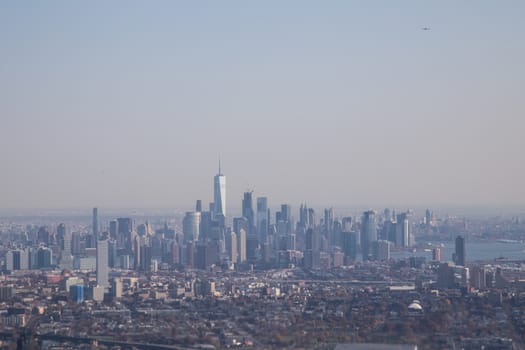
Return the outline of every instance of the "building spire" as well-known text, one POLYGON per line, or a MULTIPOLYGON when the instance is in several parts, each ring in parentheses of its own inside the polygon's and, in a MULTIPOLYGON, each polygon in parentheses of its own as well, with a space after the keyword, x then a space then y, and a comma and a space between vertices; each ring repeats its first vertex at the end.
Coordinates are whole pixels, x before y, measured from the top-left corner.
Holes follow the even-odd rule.
POLYGON ((218 166, 219 164, 219 169, 218 174, 221 175, 222 175, 221 170, 221 164, 220 155, 219 157, 219 161, 218 166))

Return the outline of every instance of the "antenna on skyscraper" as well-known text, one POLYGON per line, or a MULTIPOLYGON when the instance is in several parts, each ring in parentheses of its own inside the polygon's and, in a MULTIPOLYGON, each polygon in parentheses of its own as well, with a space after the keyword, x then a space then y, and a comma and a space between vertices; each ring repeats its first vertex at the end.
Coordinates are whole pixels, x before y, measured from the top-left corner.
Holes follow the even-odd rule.
POLYGON ((221 175, 222 175, 221 170, 221 165, 220 154, 219 156, 219 169, 218 174, 221 175))

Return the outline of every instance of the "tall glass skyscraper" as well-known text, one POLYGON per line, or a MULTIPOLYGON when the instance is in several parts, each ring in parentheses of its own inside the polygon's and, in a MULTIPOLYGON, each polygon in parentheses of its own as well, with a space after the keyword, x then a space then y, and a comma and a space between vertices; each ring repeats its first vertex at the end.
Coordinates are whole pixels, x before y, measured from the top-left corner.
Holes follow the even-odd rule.
POLYGON ((226 216, 226 178, 221 172, 220 160, 219 162, 219 170, 218 174, 214 178, 214 214, 219 215, 226 216))
POLYGON ((184 244, 191 241, 195 241, 199 240, 200 227, 201 219, 201 212, 186 212, 185 216, 183 219, 183 230, 184 244))
POLYGON ((59 265, 61 269, 67 269, 72 270, 73 268, 73 260, 71 246, 71 235, 69 232, 65 232, 64 236, 63 237, 63 248, 61 251, 60 259, 60 263, 59 265))
POLYGON ((96 248, 96 243, 99 237, 98 236, 98 209, 96 206, 92 211, 92 229, 93 233, 92 244, 95 245, 96 248))
POLYGON ((371 256, 371 242, 377 241, 376 215, 375 211, 370 210, 364 212, 361 221, 361 248, 362 252, 363 260, 370 260, 371 256))
POLYGON ((268 206, 267 197, 257 197, 257 229, 258 237, 260 242, 266 242, 266 238, 268 234, 268 206))
POLYGON ((97 240, 97 247, 96 254, 97 252, 96 261, 96 277, 97 285, 101 286, 105 288, 109 287, 109 281, 108 274, 109 270, 108 263, 108 240, 97 240))
POLYGON ((250 232, 255 224, 254 219, 253 201, 252 198, 252 191, 249 191, 244 193, 244 197, 242 201, 242 216, 248 219, 249 225, 250 232))

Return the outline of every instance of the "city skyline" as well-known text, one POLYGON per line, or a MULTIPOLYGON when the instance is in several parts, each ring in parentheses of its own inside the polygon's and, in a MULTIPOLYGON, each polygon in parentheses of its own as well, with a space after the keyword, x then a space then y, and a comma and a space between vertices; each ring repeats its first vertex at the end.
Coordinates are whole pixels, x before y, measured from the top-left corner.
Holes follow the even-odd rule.
POLYGON ((0 4, 0 349, 253 349, 397 350, 406 349, 525 349, 525 164, 523 160, 525 120, 525 68, 525 1, 384 0, 323 2, 307 0, 225 1, 113 0, 71 1, 5 0, 0 4))
MULTIPOLYGON (((256 193, 256 205, 258 209, 260 204, 264 211, 276 212, 284 206, 290 206, 295 210, 304 205, 308 205, 316 210, 330 210, 338 216, 344 217, 349 214, 359 215, 364 212, 381 208, 398 210, 416 210, 421 214, 430 207, 435 208, 443 214, 450 215, 483 215, 490 214, 497 215, 501 214, 512 215, 516 214, 520 215, 525 207, 520 205, 499 205, 489 204, 442 206, 430 203, 413 206, 409 204, 397 203, 377 203, 370 205, 335 205, 328 203, 311 205, 312 201, 305 200, 295 203, 289 201, 277 202, 262 193, 256 193)), ((141 211, 145 215, 157 213, 153 215, 169 215, 174 211, 181 215, 189 210, 192 214, 195 206, 209 208, 213 216, 219 215, 230 221, 233 217, 238 215, 245 216, 244 202, 247 194, 252 197, 254 190, 247 188, 243 198, 239 197, 226 202, 226 175, 222 173, 220 161, 218 171, 213 178, 213 187, 211 195, 199 197, 192 203, 187 203, 177 206, 153 206, 149 207, 125 206, 107 206, 103 208, 109 216, 118 214, 127 215, 131 213, 140 215, 141 211), (210 198, 209 202, 202 198, 210 198), (230 215, 225 215, 228 210, 230 215), (219 207, 215 203, 220 203, 219 207)), ((0 208, 0 215, 46 215, 53 213, 60 215, 67 215, 72 213, 81 214, 86 208, 79 207, 15 208, 0 208)), ((92 208, 92 226, 96 228, 93 234, 95 243, 98 236, 98 205, 92 208)), ((265 219, 257 209, 257 213, 253 212, 252 215, 257 214, 257 221, 265 219)))
POLYGON ((94 2, 89 5, 59 1, 44 6, 36 2, 3 1, 0 5, 0 74, 0 113, 2 120, 0 162, 4 165, 0 190, 0 209, 61 208, 186 207, 198 197, 209 203, 210 181, 219 153, 228 177, 227 197, 238 199, 248 189, 271 199, 269 204, 307 202, 319 207, 460 206, 525 207, 525 163, 521 162, 521 149, 525 149, 522 88, 525 78, 522 62, 525 57, 523 2, 493 3, 485 0, 474 4, 446 1, 424 4, 411 1, 366 3, 338 2, 323 5, 310 2, 247 4, 240 2, 217 3, 161 2, 155 4, 94 2))

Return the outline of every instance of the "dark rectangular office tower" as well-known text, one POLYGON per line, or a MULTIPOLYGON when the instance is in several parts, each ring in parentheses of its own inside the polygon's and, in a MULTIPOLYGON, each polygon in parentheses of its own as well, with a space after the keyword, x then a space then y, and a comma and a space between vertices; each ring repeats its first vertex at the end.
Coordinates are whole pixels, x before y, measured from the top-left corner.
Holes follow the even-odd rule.
POLYGON ((371 256, 371 243, 377 241, 376 213, 372 210, 364 211, 361 221, 361 244, 362 254, 363 260, 370 260, 371 256))
POLYGON ((457 236, 455 242, 455 249, 454 260, 455 264, 461 266, 465 266, 466 253, 465 246, 465 241, 464 237, 460 236, 457 236))
POLYGON ((246 233, 253 233, 253 228, 255 224, 254 219, 254 213, 253 206, 252 193, 253 192, 249 191, 244 193, 244 196, 242 202, 242 216, 245 217, 248 221, 249 229, 246 233))
POLYGON ((117 221, 118 234, 127 234, 133 231, 132 222, 133 221, 129 218, 118 218, 117 221))
POLYGON ((118 226, 118 222, 115 220, 111 220, 109 224, 109 231, 110 237, 111 239, 115 239, 117 238, 118 226))

